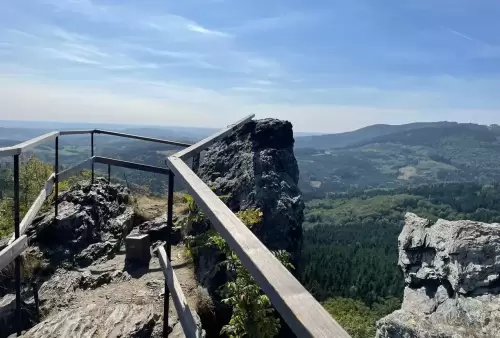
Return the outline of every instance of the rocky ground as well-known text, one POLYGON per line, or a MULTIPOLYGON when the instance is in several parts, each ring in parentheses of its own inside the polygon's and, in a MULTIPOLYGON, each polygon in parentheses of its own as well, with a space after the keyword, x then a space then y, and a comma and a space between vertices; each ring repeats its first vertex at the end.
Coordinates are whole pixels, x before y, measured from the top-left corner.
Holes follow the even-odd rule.
MULTIPOLYGON (((154 256, 147 267, 132 269, 125 269, 125 255, 120 253, 112 259, 82 269, 70 270, 58 270, 50 280, 44 284, 40 290, 41 309, 45 319, 22 336, 31 338, 56 337, 162 337, 163 323, 164 278, 158 259, 154 256)), ((178 279, 192 309, 195 309, 197 297, 197 286, 191 264, 183 245, 172 246, 172 264, 178 279)), ((170 300, 169 325, 173 330, 169 337, 183 337, 182 329, 178 320, 172 300, 170 300)))
MULTIPOLYGON (((38 217, 28 231, 30 246, 23 255, 23 298, 24 337, 163 337, 164 276, 154 249, 164 244, 168 237, 164 204, 157 198, 142 198, 138 203, 132 200, 128 190, 120 185, 108 185, 99 179, 94 185, 86 184, 78 185, 59 196, 59 214, 55 223, 53 210, 38 217), (148 264, 132 264, 126 260, 124 238, 130 232, 147 233, 152 240, 152 256, 148 264), (40 311, 41 319, 37 318, 29 282, 34 282, 39 285, 40 311), (152 210, 152 204, 161 209, 164 213, 152 210), (149 217, 159 216, 151 220, 145 220, 149 217)), ((196 309, 199 293, 192 265, 181 240, 180 228, 176 227, 171 238, 177 245, 172 246, 172 264, 192 311, 196 309)), ((12 278, 8 273, 0 276, 0 325, 0 337, 6 337, 14 332, 14 300, 12 278)), ((173 303, 170 299, 169 314, 170 337, 184 337, 173 303)), ((181 199, 177 199, 175 207, 179 213, 183 210, 181 199)), ((182 212, 176 218, 182 217, 182 212)))

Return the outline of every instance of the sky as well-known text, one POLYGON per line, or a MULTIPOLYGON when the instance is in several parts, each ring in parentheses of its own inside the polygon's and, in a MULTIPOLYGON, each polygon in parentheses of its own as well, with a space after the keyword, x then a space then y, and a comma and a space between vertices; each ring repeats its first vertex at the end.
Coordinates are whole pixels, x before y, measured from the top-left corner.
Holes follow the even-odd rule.
POLYGON ((248 114, 256 114, 257 118, 273 117, 290 120, 296 131, 321 132, 341 132, 377 123, 398 124, 419 121, 438 121, 445 120, 486 124, 500 123, 500 1, 495 0, 205 0, 17 0, 3 2, 0 14, 0 119, 41 120, 219 127, 229 124, 248 114))

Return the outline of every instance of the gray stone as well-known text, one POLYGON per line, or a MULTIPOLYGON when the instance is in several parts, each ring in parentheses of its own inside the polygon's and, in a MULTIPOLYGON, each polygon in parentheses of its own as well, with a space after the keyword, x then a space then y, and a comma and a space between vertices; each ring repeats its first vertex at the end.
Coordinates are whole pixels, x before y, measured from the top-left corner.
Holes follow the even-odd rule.
POLYGON ((99 304, 93 303, 81 308, 64 310, 36 325, 23 335, 23 337, 30 338, 73 337, 71 338, 96 337, 123 338, 142 338, 150 337, 157 321, 159 321, 160 316, 154 314, 154 309, 152 305, 122 304, 124 303, 115 304, 104 301, 99 304))
POLYGON ((251 208, 259 208, 263 213, 262 223, 252 227, 252 230, 270 250, 285 250, 296 256, 300 251, 302 239, 302 228, 304 204, 301 193, 298 187, 299 171, 297 163, 293 150, 294 143, 292 123, 273 119, 265 119, 246 123, 230 135, 217 142, 209 148, 201 162, 199 170, 199 175, 206 184, 213 188, 219 196, 224 196, 226 203, 234 212, 251 208))
MULTIPOLYGON (((8 337, 10 335, 16 332, 17 326, 16 328, 17 321, 15 316, 16 302, 16 298, 15 294, 7 294, 0 298, 0 338, 8 337)), ((34 322, 35 310, 34 302, 26 301, 22 301, 21 305, 22 313, 22 330, 23 330, 32 326, 34 322)))
POLYGON ((439 220, 434 224, 409 212, 406 216, 406 221, 398 240, 399 248, 399 264, 403 271, 406 284, 402 309, 394 312, 377 323, 377 337, 424 337, 429 338, 488 337, 497 337, 500 329, 500 224, 490 224, 468 221, 453 221, 439 220))
POLYGON ((126 237, 125 243, 126 249, 126 260, 132 262, 149 262, 151 257, 150 248, 151 242, 148 234, 131 234, 126 237))
POLYGON ((147 221, 135 227, 132 231, 132 233, 147 234, 150 236, 151 242, 161 241, 165 241, 169 240, 172 245, 178 244, 182 239, 182 227, 178 226, 174 228, 173 226, 169 237, 167 221, 167 213, 165 213, 151 221, 147 221))
POLYGON ((119 185, 109 185, 104 181, 98 179, 94 185, 77 185, 59 195, 59 204, 57 221, 54 221, 54 210, 44 214, 36 219, 27 231, 31 245, 38 245, 46 258, 50 259, 52 266, 57 266, 62 262, 86 267, 101 257, 107 258, 119 250, 124 238, 131 230, 133 223, 133 209, 127 205, 129 192, 127 188, 119 185))

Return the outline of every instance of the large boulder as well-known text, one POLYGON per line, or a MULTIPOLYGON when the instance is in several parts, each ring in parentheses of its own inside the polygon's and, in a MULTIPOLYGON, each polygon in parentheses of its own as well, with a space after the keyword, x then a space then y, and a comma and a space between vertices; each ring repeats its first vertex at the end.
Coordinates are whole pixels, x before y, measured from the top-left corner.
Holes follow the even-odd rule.
MULTIPOLYGON (((250 228, 262 242, 271 250, 286 250, 291 254, 293 263, 297 261, 301 250, 304 203, 298 186, 299 170, 293 150, 294 143, 292 123, 273 119, 265 119, 245 123, 229 135, 215 143, 207 150, 200 164, 198 175, 227 205, 234 212, 252 209, 261 209, 262 218, 259 224, 255 224, 250 228)), ((224 324, 228 323, 231 316, 231 307, 221 302, 220 287, 234 277, 234 271, 228 271, 220 262, 226 257, 215 246, 201 245, 195 253, 195 268, 197 279, 208 291, 213 300, 215 317, 209 316, 201 316, 208 335, 217 335, 224 324)), ((202 219, 187 225, 188 232, 197 235, 207 230, 210 225, 202 219)))
POLYGON ((435 223, 408 212, 404 227, 398 239, 399 251, 399 264, 403 271, 406 284, 402 308, 379 321, 377 325, 377 337, 424 337, 428 338, 497 337, 500 330, 500 224, 491 224, 469 221, 453 221, 439 220, 435 223))
POLYGON ((298 187, 299 171, 297 163, 293 150, 294 143, 292 123, 274 119, 264 119, 246 123, 228 136, 217 142, 207 151, 200 165, 198 174, 206 184, 213 188, 219 196, 225 196, 226 203, 234 212, 251 208, 259 208, 263 213, 263 218, 261 224, 252 229, 267 247, 272 250, 284 249, 295 256, 300 252, 302 237, 302 229, 304 204, 301 193, 298 187))
POLYGON ((97 179, 95 184, 77 185, 71 189, 59 195, 58 199, 59 203, 57 220, 53 209, 35 220, 28 230, 31 245, 38 245, 47 257, 54 263, 58 263, 64 261, 81 266, 88 266, 98 259, 112 254, 118 250, 124 238, 132 229, 134 212, 132 208, 127 204, 129 200, 129 190, 121 185, 107 184, 103 179, 97 179))

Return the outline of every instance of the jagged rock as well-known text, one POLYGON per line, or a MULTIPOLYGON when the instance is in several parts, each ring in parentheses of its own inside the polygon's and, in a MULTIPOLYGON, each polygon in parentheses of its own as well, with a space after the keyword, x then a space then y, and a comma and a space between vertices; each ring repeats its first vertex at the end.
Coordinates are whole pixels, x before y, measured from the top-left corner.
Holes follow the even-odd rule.
POLYGON ((150 337, 157 321, 160 319, 160 315, 155 315, 153 306, 146 305, 126 304, 115 304, 104 301, 98 305, 94 303, 82 308, 64 310, 42 322, 30 329, 23 337, 30 338, 70 337, 75 338, 84 337, 135 338, 150 337))
MULTIPOLYGON (((160 241, 164 241, 168 240, 169 234, 168 235, 167 217, 167 213, 166 213, 150 221, 146 221, 133 229, 132 233, 148 234, 152 242, 160 241)), ((178 244, 182 239, 182 227, 178 226, 172 228, 170 239, 170 244, 174 245, 178 244)))
MULTIPOLYGON (((274 119, 265 119, 246 123, 226 137, 215 143, 208 149, 203 158, 198 171, 199 177, 219 195, 233 212, 256 208, 264 213, 261 222, 252 226, 251 230, 270 250, 287 250, 292 256, 292 262, 296 263, 301 249, 304 202, 298 186, 299 170, 293 150, 294 142, 292 124, 288 122, 274 119)), ((231 315, 231 307, 221 302, 220 287, 234 276, 234 272, 228 271, 220 263, 225 257, 216 247, 204 246, 197 249, 194 261, 197 279, 208 291, 214 300, 216 320, 207 315, 202 317, 209 336, 218 334, 223 325, 228 323, 231 315)), ((206 231, 210 225, 206 222, 202 221, 186 225, 188 235, 197 235, 206 231)))
POLYGON ((63 308, 70 303, 74 296, 74 292, 79 289, 84 290, 88 290, 95 289, 106 284, 121 282, 130 280, 131 276, 126 272, 118 270, 99 273, 94 273, 88 270, 79 271, 73 270, 58 269, 53 276, 42 285, 39 290, 39 295, 42 312, 46 312, 54 308, 63 308))
POLYGON ((301 246, 304 203, 298 186, 299 170, 293 150, 294 142, 292 126, 290 122, 273 119, 265 119, 248 122, 228 136, 217 142, 208 149, 200 165, 198 173, 205 183, 214 189, 217 194, 226 196, 227 203, 233 211, 243 210, 251 208, 259 208, 263 213, 262 223, 252 229, 268 248, 272 250, 284 249, 294 255, 299 253, 301 246))
POLYGON ((399 262, 404 274, 406 286, 402 308, 379 321, 377 325, 377 337, 427 337, 431 338, 486 337, 496 337, 500 329, 500 224, 491 224, 469 221, 453 221, 439 220, 434 224, 413 214, 407 213, 404 227, 398 239, 399 249, 399 262))
MULTIPOLYGON (((16 328, 17 322, 15 315, 16 302, 16 298, 15 294, 7 294, 0 298, 0 338, 4 338, 16 332, 17 326, 16 328)), ((22 327, 23 330, 32 326, 34 322, 35 306, 33 301, 23 301, 22 304, 22 320, 23 318, 22 327)))
POLYGON ((30 243, 37 244, 40 248, 53 263, 68 261, 83 267, 89 265, 99 258, 111 255, 119 249, 125 236, 131 231, 133 216, 133 209, 126 204, 129 198, 128 189, 120 185, 109 185, 103 180, 98 179, 94 185, 77 185, 70 190, 58 195, 59 204, 57 221, 55 223, 53 210, 41 216, 32 224, 27 232, 30 238, 30 243))

